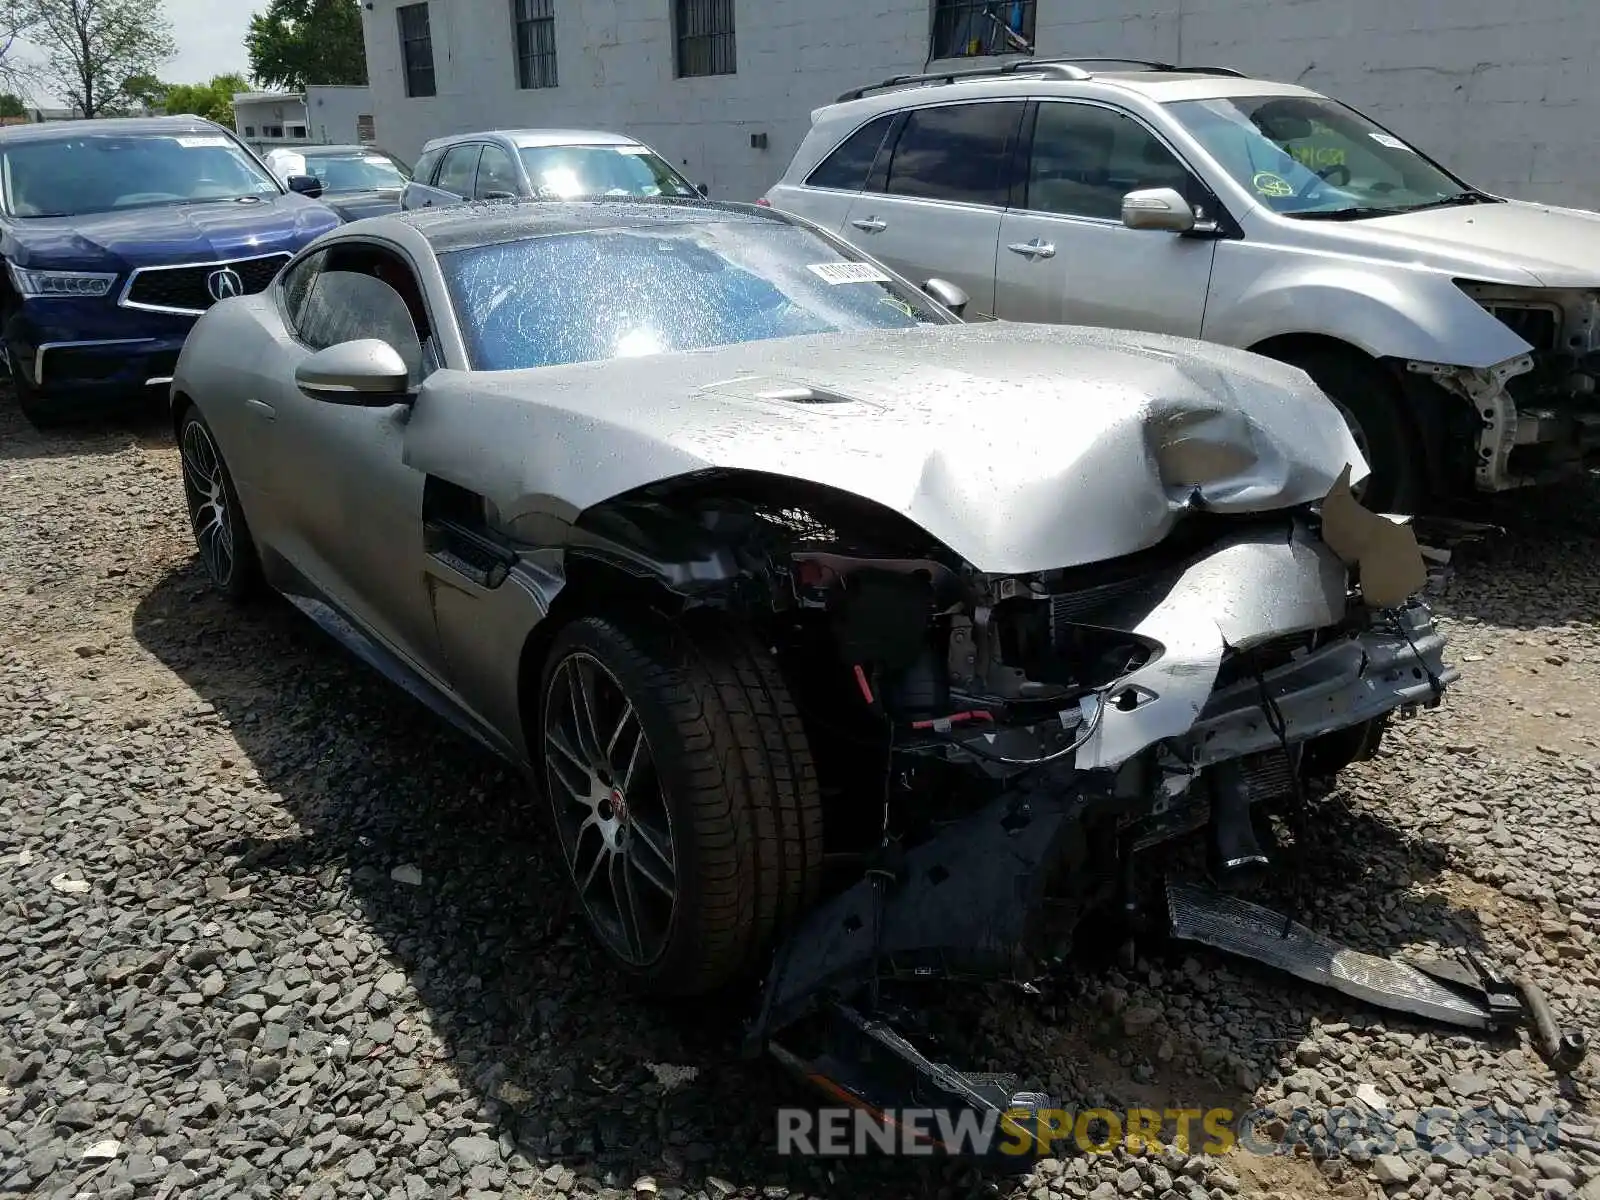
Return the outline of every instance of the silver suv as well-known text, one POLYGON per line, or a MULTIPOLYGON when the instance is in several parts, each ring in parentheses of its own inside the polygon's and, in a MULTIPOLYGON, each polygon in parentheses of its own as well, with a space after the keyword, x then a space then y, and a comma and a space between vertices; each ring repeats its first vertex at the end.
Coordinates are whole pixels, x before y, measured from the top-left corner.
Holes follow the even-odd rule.
POLYGON ((1372 467, 1365 502, 1408 512, 1431 495, 1502 490, 1578 473, 1600 459, 1600 215, 1485 195, 1361 113, 1304 87, 1252 79, 1222 68, 1077 59, 1013 61, 993 68, 899 77, 850 92, 812 113, 813 125, 781 181, 760 201, 838 232, 908 277, 949 279, 969 292, 972 311, 1005 319, 1141 329, 1195 337, 1255 351, 1303 367, 1342 409, 1372 467))

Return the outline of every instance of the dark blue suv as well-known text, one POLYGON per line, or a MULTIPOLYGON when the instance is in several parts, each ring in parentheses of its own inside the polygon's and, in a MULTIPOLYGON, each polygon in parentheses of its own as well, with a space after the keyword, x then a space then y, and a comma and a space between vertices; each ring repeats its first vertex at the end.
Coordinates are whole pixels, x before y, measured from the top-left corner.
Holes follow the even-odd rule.
POLYGON ((41 425, 168 385, 179 351, 195 319, 218 299, 263 290, 295 252, 342 219, 316 198, 321 186, 314 178, 294 176, 283 185, 229 130, 198 117, 57 122, 0 128, 0 360, 10 371, 24 415, 41 425))

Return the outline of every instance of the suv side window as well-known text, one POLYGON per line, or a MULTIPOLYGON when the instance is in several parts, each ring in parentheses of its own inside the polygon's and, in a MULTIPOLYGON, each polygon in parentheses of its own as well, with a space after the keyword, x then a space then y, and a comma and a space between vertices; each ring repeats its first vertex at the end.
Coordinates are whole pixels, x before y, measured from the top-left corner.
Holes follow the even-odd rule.
POLYGON ((418 159, 412 172, 412 176, 415 182, 424 185, 431 185, 433 173, 442 155, 442 150, 436 148, 426 152, 418 159))
POLYGON ((894 117, 892 113, 874 119, 853 133, 817 166, 805 180, 806 186, 856 191, 863 189, 894 117))
POLYGON ((1035 124, 1024 207, 1037 212, 1120 221, 1123 196, 1134 190, 1171 187, 1193 203, 1204 199, 1195 194, 1198 186, 1192 174, 1148 128, 1128 115, 1101 106, 1063 101, 1040 101, 1035 124))
POLYGON ((1008 204, 1012 172, 1011 166, 1025 101, 1003 101, 945 105, 911 110, 890 159, 886 189, 888 194, 1002 207, 1008 204))
POLYGON ((520 182, 516 166, 505 150, 495 145, 484 145, 476 176, 476 186, 473 194, 476 199, 491 199, 491 193, 499 193, 505 196, 517 196, 520 191, 520 182))
POLYGON ((452 146, 446 151, 436 187, 459 197, 466 198, 472 196, 479 157, 482 149, 481 144, 469 143, 452 146))

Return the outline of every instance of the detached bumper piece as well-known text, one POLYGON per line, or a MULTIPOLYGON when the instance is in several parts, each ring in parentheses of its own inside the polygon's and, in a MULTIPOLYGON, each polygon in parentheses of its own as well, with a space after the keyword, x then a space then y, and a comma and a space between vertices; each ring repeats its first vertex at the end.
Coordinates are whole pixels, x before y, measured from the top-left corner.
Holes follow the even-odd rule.
POLYGON ((1558 1074, 1571 1074, 1587 1057, 1588 1039, 1582 1030, 1560 1030, 1541 991, 1528 977, 1512 982, 1470 952, 1449 958, 1410 962, 1367 954, 1344 946, 1263 907, 1192 884, 1168 882, 1166 892, 1172 938, 1194 942, 1283 971, 1313 985, 1327 987, 1371 1005, 1458 1027, 1493 1030, 1528 1024, 1542 1056, 1558 1074))
MULTIPOLYGON (((1049 1155, 1053 1133, 1046 1122, 1065 1102, 1020 1087, 1017 1076, 965 1072, 927 1057, 885 1020, 870 1018, 845 1002, 846 985, 807 1005, 805 1015, 823 1029, 820 1047, 800 1054, 775 1040, 758 1024, 759 1044, 796 1076, 835 1102, 863 1112, 881 1131, 880 1147, 888 1150, 996 1158, 1015 1163, 1049 1155), (934 1113, 939 1119, 914 1129, 895 1122, 906 1112, 934 1113)), ((1587 1057, 1588 1041, 1583 1031, 1559 1029, 1542 994, 1527 978, 1511 982, 1471 954, 1416 963, 1369 954, 1345 946, 1267 908, 1191 883, 1168 881, 1166 895, 1171 937, 1244 958, 1376 1007, 1459 1028, 1492 1031, 1528 1024, 1541 1054, 1558 1074, 1571 1074, 1587 1057)), ((860 976, 856 953, 811 959, 811 965, 842 984, 860 976)), ((796 984, 781 991, 784 1024, 800 1020, 796 984)), ((972 843, 978 858, 995 853, 993 840, 972 843)), ((943 974, 916 967, 898 977, 943 974)), ((901 914, 902 934, 911 928, 901 914)))
POLYGON ((1465 988, 1455 989, 1409 964, 1352 950, 1264 907, 1191 884, 1169 882, 1166 889, 1171 935, 1177 940, 1194 942, 1280 970, 1314 985, 1329 987, 1368 1004, 1404 1012, 1420 1018, 1468 1028, 1491 1029, 1504 1022, 1487 1000, 1472 996, 1465 988))
POLYGON ((878 1125, 883 1144, 902 1152, 969 1154, 1011 1161, 1043 1156, 1033 1148, 1049 1144, 1035 1137, 1041 1116, 1056 1109, 1056 1103, 1045 1094, 1019 1090, 1016 1075, 968 1074, 927 1058, 886 1022, 869 1018, 845 1004, 835 1003, 827 1011, 827 1044, 811 1057, 802 1057, 773 1042, 770 1048, 776 1060, 835 1102, 860 1111, 878 1125), (938 1118, 913 1126, 903 1120, 908 1111, 938 1114, 938 1118), (976 1146, 969 1134, 977 1130, 986 1134, 976 1146))

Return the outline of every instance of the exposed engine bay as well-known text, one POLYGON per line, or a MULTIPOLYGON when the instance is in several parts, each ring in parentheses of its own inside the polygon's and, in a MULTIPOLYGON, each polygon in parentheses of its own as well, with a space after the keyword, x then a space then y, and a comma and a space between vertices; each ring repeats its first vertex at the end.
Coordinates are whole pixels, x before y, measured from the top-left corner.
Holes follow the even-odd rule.
POLYGON ((1472 418, 1463 422, 1479 488, 1492 492, 1554 480, 1600 462, 1600 290, 1533 288, 1463 281, 1460 286, 1472 299, 1529 346, 1529 353, 1481 371, 1424 363, 1409 363, 1410 371, 1428 377, 1470 406, 1472 418))
POLYGON ((930 980, 1005 980, 1028 986, 1071 958, 1080 927, 1118 927, 1132 941, 1154 924, 1139 890, 1142 856, 1157 845, 1204 831, 1209 889, 1168 881, 1163 888, 1170 935, 1249 957, 1365 1000, 1466 1027, 1490 1028, 1525 1015, 1520 1001, 1489 968, 1427 967, 1356 954, 1240 898, 1275 865, 1256 834, 1258 809, 1293 811, 1304 785, 1374 753, 1389 715, 1434 707, 1459 673, 1444 661, 1444 639, 1418 595, 1425 582, 1422 554, 1407 524, 1359 508, 1344 473, 1322 503, 1255 515, 1190 513, 1161 545, 1111 563, 1021 576, 984 574, 964 565, 899 516, 823 489, 809 497, 777 479, 782 507, 745 477, 737 500, 717 475, 639 493, 588 515, 568 554, 625 567, 686 607, 712 607, 756 624, 772 644, 801 712, 823 787, 829 884, 777 950, 747 1043, 868 1108, 932 1086, 949 1101, 1001 1112, 1047 1101, 1014 1093, 1014 1080, 979 1081, 924 1058, 877 1008, 880 985, 930 980), (809 1039, 820 1018, 832 1032, 808 1054, 790 1049, 790 1033, 809 1039), (658 559, 640 555, 643 544, 671 550, 658 559))

